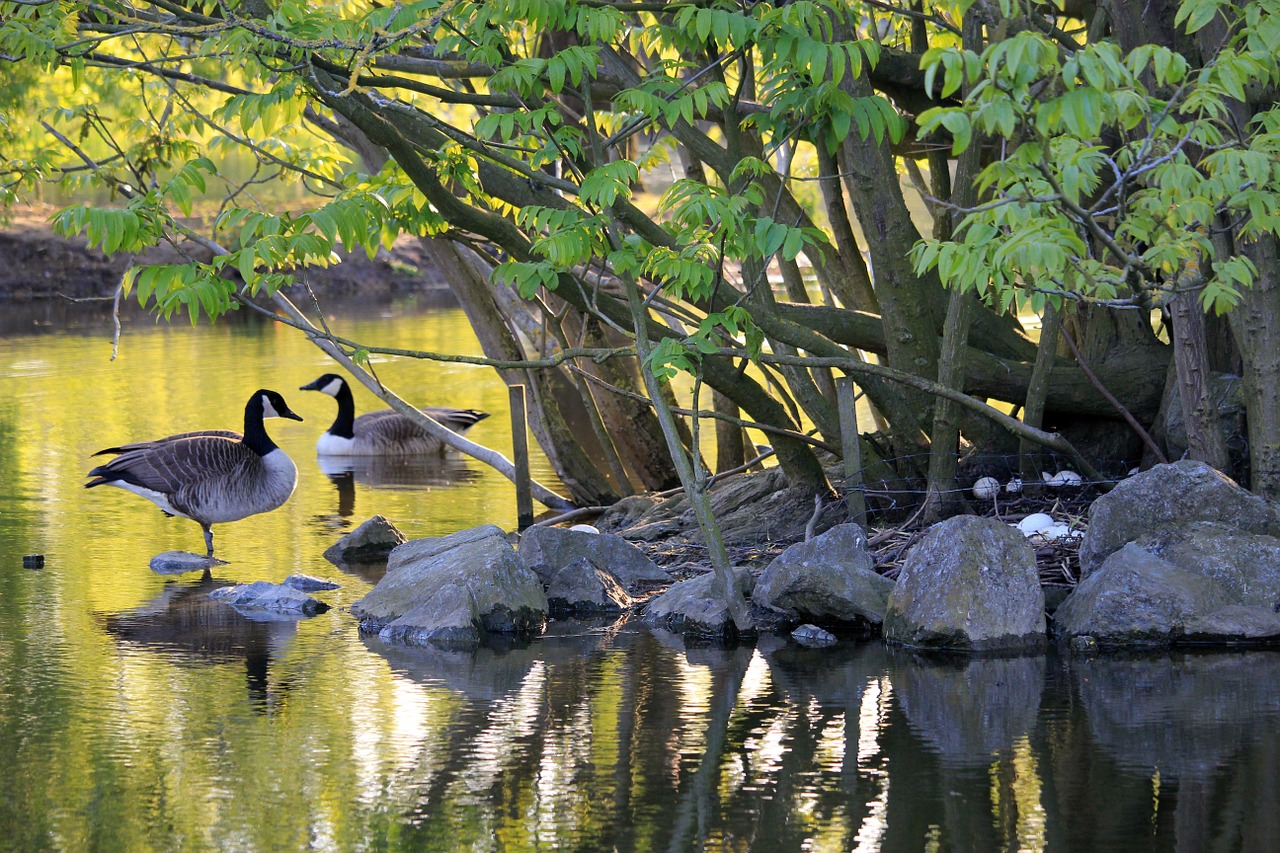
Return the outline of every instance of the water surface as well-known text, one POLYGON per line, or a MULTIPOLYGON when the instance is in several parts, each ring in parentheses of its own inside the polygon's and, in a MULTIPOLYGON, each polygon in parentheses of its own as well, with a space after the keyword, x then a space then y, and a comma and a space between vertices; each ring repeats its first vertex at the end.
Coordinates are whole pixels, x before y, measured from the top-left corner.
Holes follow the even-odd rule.
MULTIPOLYGON (((545 637, 466 653, 397 647, 360 635, 346 608, 368 591, 379 570, 345 573, 319 556, 336 538, 369 515, 384 514, 412 537, 438 535, 484 522, 515 526, 514 496, 509 482, 468 459, 416 467, 377 465, 326 473, 313 457, 314 440, 334 414, 331 398, 292 390, 332 367, 293 330, 249 318, 197 328, 133 317, 112 363, 109 319, 84 307, 40 305, 29 311, 3 308, 0 361, 0 847, 13 850, 836 851, 1266 851, 1280 843, 1280 654, 1268 651, 1062 659, 930 657, 849 640, 832 650, 808 651, 774 640, 734 649, 687 647, 678 637, 621 624, 552 623, 545 637), (283 509, 215 528, 219 555, 230 562, 207 580, 156 576, 146 564, 160 550, 202 548, 199 527, 119 490, 81 488, 93 450, 190 428, 238 427, 244 399, 259 386, 278 388, 307 422, 269 421, 272 435, 299 463, 299 489, 283 509), (320 595, 335 608, 312 619, 251 619, 206 598, 211 589, 234 582, 281 579, 297 571, 336 580, 342 588, 320 595), (27 553, 47 555, 43 570, 21 568, 27 553)), ((471 436, 510 454, 505 387, 485 369, 426 363, 380 364, 378 371, 409 400, 491 411, 471 436)), ((439 351, 479 353, 460 311, 400 304, 370 311, 336 329, 352 338, 439 351)), ((541 459, 534 475, 552 479, 541 459)))

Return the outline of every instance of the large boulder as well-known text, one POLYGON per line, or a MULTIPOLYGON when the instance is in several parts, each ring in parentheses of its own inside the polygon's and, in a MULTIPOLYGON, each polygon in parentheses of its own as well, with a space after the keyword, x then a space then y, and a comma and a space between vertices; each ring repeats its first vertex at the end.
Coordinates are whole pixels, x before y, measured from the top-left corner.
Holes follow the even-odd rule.
POLYGON ((1020 650, 1041 647, 1045 640, 1045 604, 1032 547, 1017 530, 995 519, 959 515, 934 525, 908 553, 888 602, 883 632, 888 640, 910 646, 953 648, 967 650, 1020 650))
POLYGON ((533 526, 521 533, 519 552, 525 563, 547 582, 563 568, 584 559, 596 567, 613 575, 629 593, 647 585, 664 584, 671 582, 670 575, 629 542, 617 535, 579 531, 546 526, 533 526))
POLYGON ((752 600, 757 605, 781 610, 797 620, 864 622, 879 625, 883 622, 893 582, 874 571, 874 562, 868 550, 865 533, 858 524, 841 524, 810 540, 787 548, 769 564, 755 585, 752 600))
POLYGON ((488 633, 528 634, 542 630, 549 609, 540 579, 519 557, 500 528, 490 524, 441 537, 409 541, 391 552, 386 575, 352 610, 363 630, 377 632, 383 640, 416 644, 431 643, 447 647, 474 646, 488 633))
POLYGON ((1280 540, 1267 536, 1253 536, 1218 524, 1197 523, 1184 530, 1164 530, 1126 545, 1107 558, 1099 569, 1085 579, 1054 613, 1055 632, 1065 638, 1088 637, 1103 645, 1168 645, 1176 643, 1232 643, 1270 640, 1280 637, 1280 617, 1274 606, 1280 591, 1276 585, 1280 570, 1280 540))
POLYGON ((1185 461, 1159 465, 1123 481, 1107 494, 1097 499, 1091 507, 1089 524, 1080 549, 1081 575, 1087 576, 1100 567, 1106 558, 1127 543, 1161 530, 1174 529, 1198 521, 1219 523, 1245 532, 1280 537, 1280 508, 1263 498, 1252 494, 1213 468, 1201 462, 1185 461))
POLYGON ((1182 634, 1185 623, 1197 613, 1210 613, 1228 604, 1229 600, 1212 583, 1132 544, 1126 544, 1111 555, 1098 570, 1080 582, 1076 589, 1056 610, 1054 616, 1054 631, 1066 638, 1088 635, 1104 645, 1162 645, 1170 643, 1182 634))
POLYGON ((1215 584, 1236 604, 1258 605, 1270 608, 1280 602, 1280 537, 1248 533, 1233 526, 1210 522, 1195 522, 1184 526, 1155 531, 1139 538, 1135 544, 1187 571, 1194 573, 1215 584))
MULTIPOLYGON (((733 622, 714 574, 710 572, 675 584, 646 604, 644 620, 647 624, 672 631, 679 634, 719 638, 727 637, 735 631, 733 622)), ((752 580, 750 573, 744 569, 737 569, 735 577, 740 589, 750 596, 752 580)))

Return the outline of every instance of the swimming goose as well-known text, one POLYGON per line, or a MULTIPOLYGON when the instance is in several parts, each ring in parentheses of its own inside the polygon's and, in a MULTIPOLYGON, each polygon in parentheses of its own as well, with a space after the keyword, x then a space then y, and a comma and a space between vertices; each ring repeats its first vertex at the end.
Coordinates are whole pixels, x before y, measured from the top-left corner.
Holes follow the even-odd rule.
MULTIPOLYGON (((300 388, 328 394, 336 399, 338 406, 337 417, 331 426, 317 441, 317 453, 322 456, 364 456, 438 454, 446 450, 446 445, 402 415, 390 409, 377 411, 355 417, 354 397, 346 380, 335 374, 329 373, 300 388)), ((460 434, 489 416, 486 412, 439 407, 424 407, 420 411, 451 430, 460 434)))
POLYGON ((195 520, 202 526, 209 558, 214 552, 211 525, 236 520, 275 509, 291 497, 298 475, 293 461, 269 438, 263 423, 265 417, 278 417, 301 421, 301 417, 291 411, 279 393, 261 388, 248 399, 244 412, 244 434, 226 430, 208 430, 182 433, 155 440, 127 444, 103 450, 94 455, 118 453, 114 460, 90 470, 86 488, 109 484, 143 496, 157 505, 165 513, 195 520))

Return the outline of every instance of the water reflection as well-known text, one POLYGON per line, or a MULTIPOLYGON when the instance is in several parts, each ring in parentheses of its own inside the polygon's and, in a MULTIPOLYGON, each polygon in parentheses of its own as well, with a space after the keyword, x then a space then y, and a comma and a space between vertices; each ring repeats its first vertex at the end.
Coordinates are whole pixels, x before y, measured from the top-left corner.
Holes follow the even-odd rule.
POLYGON ((412 490, 458 486, 475 482, 477 475, 472 463, 464 456, 450 453, 438 456, 317 457, 316 462, 320 470, 335 487, 337 494, 337 517, 347 518, 354 514, 356 507, 356 483, 368 488, 412 490))
MULTIPOLYGON (((88 453, 124 437, 219 424, 221 400, 242 399, 246 388, 301 385, 329 366, 296 334, 255 320, 211 327, 131 325, 117 362, 110 362, 109 320, 71 334, 52 328, 0 340, 0 765, 0 834, 7 849, 472 850, 950 851, 1271 850, 1280 830, 1280 652, 1106 657, 936 658, 857 641, 812 651, 773 637, 735 649, 699 646, 627 623, 553 623, 545 637, 464 653, 388 646, 359 633, 347 610, 380 577, 385 565, 334 568, 321 555, 347 528, 380 513, 411 537, 437 536, 486 522, 515 526, 510 482, 471 462, 418 472, 325 471, 313 463, 316 429, 292 429, 279 440, 299 465, 299 488, 284 508, 228 525, 221 581, 178 582, 147 571, 152 554, 190 547, 190 522, 164 518, 143 501, 86 501, 81 484, 88 453), (336 580, 335 609, 314 620, 261 623, 205 596, 230 578, 279 581, 296 571, 336 580), (48 554, 42 571, 21 570, 22 553, 48 554)), ((398 312, 392 318, 336 323, 338 332, 395 346, 477 352, 461 314, 398 312)), ((379 372, 411 399, 448 399, 458 387, 480 408, 503 412, 506 389, 486 372, 447 366, 387 364, 379 372)), ((509 453, 509 431, 498 416, 476 426, 476 439, 509 453)), ((330 422, 329 401, 298 400, 311 425, 330 422)))
POLYGON ((106 632, 122 644, 160 653, 181 665, 209 665, 243 661, 248 698, 257 707, 266 711, 282 700, 288 689, 287 683, 271 686, 271 660, 283 656, 296 633, 297 617, 265 613, 245 614, 226 604, 209 598, 210 592, 236 583, 206 577, 195 583, 170 583, 154 598, 126 612, 103 615, 102 620, 106 632))

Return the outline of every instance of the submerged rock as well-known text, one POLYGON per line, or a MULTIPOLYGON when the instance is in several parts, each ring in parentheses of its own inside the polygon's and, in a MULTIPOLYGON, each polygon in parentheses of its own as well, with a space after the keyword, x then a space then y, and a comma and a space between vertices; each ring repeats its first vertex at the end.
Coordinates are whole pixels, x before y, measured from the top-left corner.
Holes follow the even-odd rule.
POLYGON ((349 563, 367 563, 386 560, 394 548, 406 542, 406 537, 389 521, 381 515, 375 515, 327 549, 323 556, 334 564, 349 563))
POLYGON ((283 581, 283 585, 305 592, 338 589, 340 584, 320 578, 303 574, 292 574, 283 581))
POLYGON ((809 541, 792 545, 771 562, 755 585, 751 601, 760 606, 783 610, 795 618, 818 620, 831 619, 848 622, 864 621, 876 625, 883 623, 893 582, 875 572, 864 531, 856 524, 843 524, 835 527, 809 541))
POLYGON ((835 645, 838 641, 837 637, 829 632, 815 625, 806 624, 798 627, 791 632, 791 638, 801 645, 812 648, 823 648, 835 645))
POLYGON ((364 630, 377 632, 383 640, 413 644, 432 643, 447 647, 476 645, 486 632, 524 634, 540 631, 546 620, 548 605, 540 578, 526 566, 509 543, 504 532, 492 524, 441 537, 408 541, 391 552, 385 577, 351 609, 364 630))
POLYGON ((586 560, 597 568, 607 571, 619 581, 629 593, 643 586, 671 582, 670 574, 658 566, 636 547, 619 536, 535 525, 521 533, 519 553, 527 565, 548 581, 560 570, 580 560, 586 560))
POLYGON ((1034 648, 1044 644, 1046 623, 1044 594, 1040 586, 1034 551, 1020 533, 996 519, 960 515, 934 525, 908 553, 890 597, 884 624, 885 638, 904 645, 979 650, 1020 650, 1034 648))
POLYGON ((152 571, 158 574, 179 574, 196 571, 206 571, 216 566, 227 565, 226 561, 189 552, 175 551, 169 551, 158 554, 151 558, 149 566, 152 571))
POLYGON ((260 610, 307 615, 313 615, 327 611, 330 606, 307 595, 299 589, 281 584, 275 584, 265 581, 258 581, 253 583, 219 588, 209 593, 209 599, 221 601, 243 610, 260 610))

